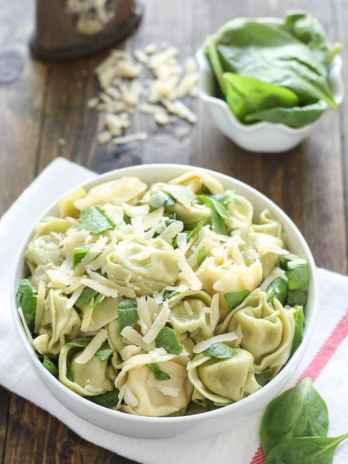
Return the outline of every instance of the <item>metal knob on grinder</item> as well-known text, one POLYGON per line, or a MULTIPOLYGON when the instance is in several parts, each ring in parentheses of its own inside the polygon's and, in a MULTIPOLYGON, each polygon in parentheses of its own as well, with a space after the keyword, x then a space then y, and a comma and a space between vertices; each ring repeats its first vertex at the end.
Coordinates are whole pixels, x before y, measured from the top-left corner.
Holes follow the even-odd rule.
POLYGON ((80 57, 92 54, 99 50, 109 47, 122 40, 132 33, 139 24, 143 14, 144 8, 143 3, 137 0, 36 0, 36 11, 35 32, 30 44, 32 53, 35 58, 46 60, 56 60, 80 57))

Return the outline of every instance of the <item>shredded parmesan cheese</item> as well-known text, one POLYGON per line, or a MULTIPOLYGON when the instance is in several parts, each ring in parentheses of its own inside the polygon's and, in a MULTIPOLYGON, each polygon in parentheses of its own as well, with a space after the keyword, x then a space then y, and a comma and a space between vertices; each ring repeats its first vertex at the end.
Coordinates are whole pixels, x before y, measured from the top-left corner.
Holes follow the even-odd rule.
POLYGON ((84 349, 75 359, 75 362, 79 364, 85 364, 91 360, 103 344, 107 339, 107 333, 106 329, 101 329, 84 349))
POLYGON ((193 347, 193 352, 196 353, 200 353, 206 350, 212 345, 216 343, 229 342, 235 341, 239 338, 235 332, 231 332, 229 333, 223 334, 212 337, 197 344, 193 347))
POLYGON ((83 290, 83 286, 80 287, 72 293, 67 304, 67 308, 73 308, 73 307, 79 298, 83 290))
POLYGON ((215 294, 212 298, 210 309, 210 328, 212 333, 214 332, 217 325, 220 317, 219 306, 219 294, 215 294))
POLYGON ((122 50, 113 50, 109 55, 96 69, 96 73, 101 89, 99 96, 88 100, 88 108, 106 113, 103 129, 96 138, 100 144, 112 143, 119 145, 132 142, 145 140, 146 136, 138 134, 125 134, 130 127, 130 121, 120 117, 120 112, 124 115, 138 110, 152 116, 155 123, 159 126, 166 126, 177 118, 185 120, 192 124, 196 122, 196 116, 180 99, 187 97, 197 96, 197 89, 198 77, 196 62, 191 58, 187 59, 183 66, 178 61, 178 50, 171 46, 158 46, 151 44, 142 50, 138 49, 133 52, 122 50))
POLYGON ((260 286, 260 289, 264 291, 267 289, 267 288, 276 278, 285 276, 285 272, 280 268, 277 267, 267 276, 260 286))
POLYGON ((100 282, 96 282, 95 280, 87 278, 81 278, 80 283, 81 281, 81 284, 96 291, 102 295, 106 297, 108 297, 117 298, 119 294, 118 291, 102 284, 100 282))
POLYGON ((163 327, 165 326, 169 319, 170 314, 170 310, 169 306, 167 302, 163 302, 161 311, 160 312, 157 316, 152 325, 146 334, 143 338, 144 342, 147 344, 154 342, 157 336, 163 327))
POLYGON ((202 284, 188 263, 184 254, 179 250, 178 251, 177 249, 176 254, 178 258, 178 263, 180 268, 182 272, 181 271, 182 276, 192 290, 201 290, 202 286, 202 284))
POLYGON ((139 346, 133 345, 127 345, 120 351, 121 359, 122 357, 123 361, 126 361, 131 358, 131 357, 140 353, 141 349, 139 346))
POLYGON ((127 326, 122 330, 121 335, 123 337, 130 343, 134 345, 138 346, 144 350, 145 351, 149 351, 149 346, 143 341, 143 337, 133 328, 129 326, 127 326))

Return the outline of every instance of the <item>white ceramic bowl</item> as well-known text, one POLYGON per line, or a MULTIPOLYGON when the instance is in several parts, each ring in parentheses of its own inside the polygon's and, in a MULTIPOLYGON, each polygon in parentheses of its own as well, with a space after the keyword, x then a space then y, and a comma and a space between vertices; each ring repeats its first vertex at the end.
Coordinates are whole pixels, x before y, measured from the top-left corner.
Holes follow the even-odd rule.
MULTIPOLYGON (((211 116, 215 124, 221 131, 226 136, 244 149, 254 152, 262 152, 266 153, 283 152, 289 150, 294 147, 306 138, 314 128, 318 121, 302 128, 296 129, 280 124, 261 122, 250 125, 241 124, 231 111, 226 103, 223 99, 215 97, 216 93, 216 83, 215 78, 207 57, 204 52, 204 45, 198 51, 196 55, 199 66, 200 77, 199 82, 199 88, 200 96, 207 111, 211 116)), ((331 65, 330 69, 329 80, 336 103, 339 104, 343 101, 344 89, 342 75, 342 60, 340 56, 336 56, 331 65)), ((281 19, 273 18, 262 18, 261 21, 278 22, 281 19)))
MULTIPOLYGON (((182 434, 200 437, 218 433, 227 429, 232 430, 238 427, 242 427, 243 421, 247 420, 265 407, 270 400, 278 393, 289 379, 293 377, 295 371, 306 350, 313 327, 317 305, 317 292, 314 260, 305 240, 295 225, 282 210, 266 197, 251 187, 235 179, 220 173, 202 169, 217 178, 225 187, 233 190, 247 197, 253 204, 257 213, 266 207, 271 210, 284 227, 287 242, 291 251, 308 260, 311 273, 309 296, 306 313, 306 326, 304 340, 299 348, 279 374, 267 385, 254 394, 234 404, 201 414, 189 416, 160 418, 135 416, 101 407, 79 396, 64 386, 43 367, 26 337, 18 314, 15 295, 19 280, 25 275, 24 253, 32 234, 26 238, 20 249, 13 284, 12 312, 18 334, 37 373, 50 391, 62 405, 81 418, 106 430, 134 437, 153 438, 162 438, 182 434)), ((98 184, 125 176, 136 176, 147 183, 166 181, 187 171, 192 170, 192 166, 169 164, 155 164, 151 165, 136 166, 113 171, 80 185, 87 189, 98 184)), ((58 213, 57 205, 53 204, 41 217, 58 213)))

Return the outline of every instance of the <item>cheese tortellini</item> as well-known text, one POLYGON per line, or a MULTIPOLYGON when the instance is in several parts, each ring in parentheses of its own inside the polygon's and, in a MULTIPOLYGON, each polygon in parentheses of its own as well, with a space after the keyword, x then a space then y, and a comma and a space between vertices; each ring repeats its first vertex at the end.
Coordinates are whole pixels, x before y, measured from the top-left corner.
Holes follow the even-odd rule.
POLYGON ((201 395, 217 404, 227 404, 233 401, 238 401, 246 395, 254 392, 260 387, 255 380, 253 366, 254 358, 248 351, 238 348, 229 359, 213 359, 204 355, 200 355, 192 361, 188 367, 189 377, 193 385, 201 395))
POLYGON ((219 180, 205 171, 193 170, 174 178, 147 185, 137 177, 124 177, 99 184, 89 189, 80 188, 58 202, 58 215, 45 218, 36 228, 26 250, 27 276, 20 281, 17 296, 19 315, 29 340, 45 368, 69 389, 99 405, 130 414, 146 416, 166 416, 191 414, 236 402, 254 393, 273 378, 285 365, 302 340, 310 278, 307 262, 289 251, 281 224, 270 210, 258 211, 249 199, 237 192, 226 190, 219 180))

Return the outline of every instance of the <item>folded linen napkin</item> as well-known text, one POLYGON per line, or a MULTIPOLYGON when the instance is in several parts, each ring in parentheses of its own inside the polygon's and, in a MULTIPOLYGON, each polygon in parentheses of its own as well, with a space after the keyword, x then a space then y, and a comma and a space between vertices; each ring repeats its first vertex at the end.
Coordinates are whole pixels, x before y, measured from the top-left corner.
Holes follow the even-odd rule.
MULTIPOLYGON (((167 464, 173 464, 179 462, 183 464, 205 464, 217 462, 221 464, 263 464, 262 452, 255 453, 258 447, 258 429, 260 417, 248 422, 242 430, 234 430, 202 440, 196 440, 183 436, 160 440, 147 440, 129 438, 105 431, 77 417, 64 407, 56 400, 37 376, 15 332, 9 310, 14 270, 19 244, 43 210, 66 191, 82 181, 92 178, 95 174, 77 165, 62 159, 57 159, 47 168, 19 198, 0 221, 0 243, 7 245, 0 247, 0 261, 2 268, 0 274, 0 294, 2 305, 0 316, 0 384, 11 391, 27 399, 56 417, 84 439, 119 454, 146 464, 163 464, 163 455, 167 464)), ((304 373, 316 380, 316 384, 329 406, 331 421, 330 434, 339 434, 348 431, 348 417, 346 403, 348 388, 347 361, 348 357, 348 278, 325 270, 318 270, 320 312, 310 346, 298 372, 297 379, 304 373)), ((348 446, 343 445, 336 455, 335 464, 343 464, 348 462, 348 446)))

